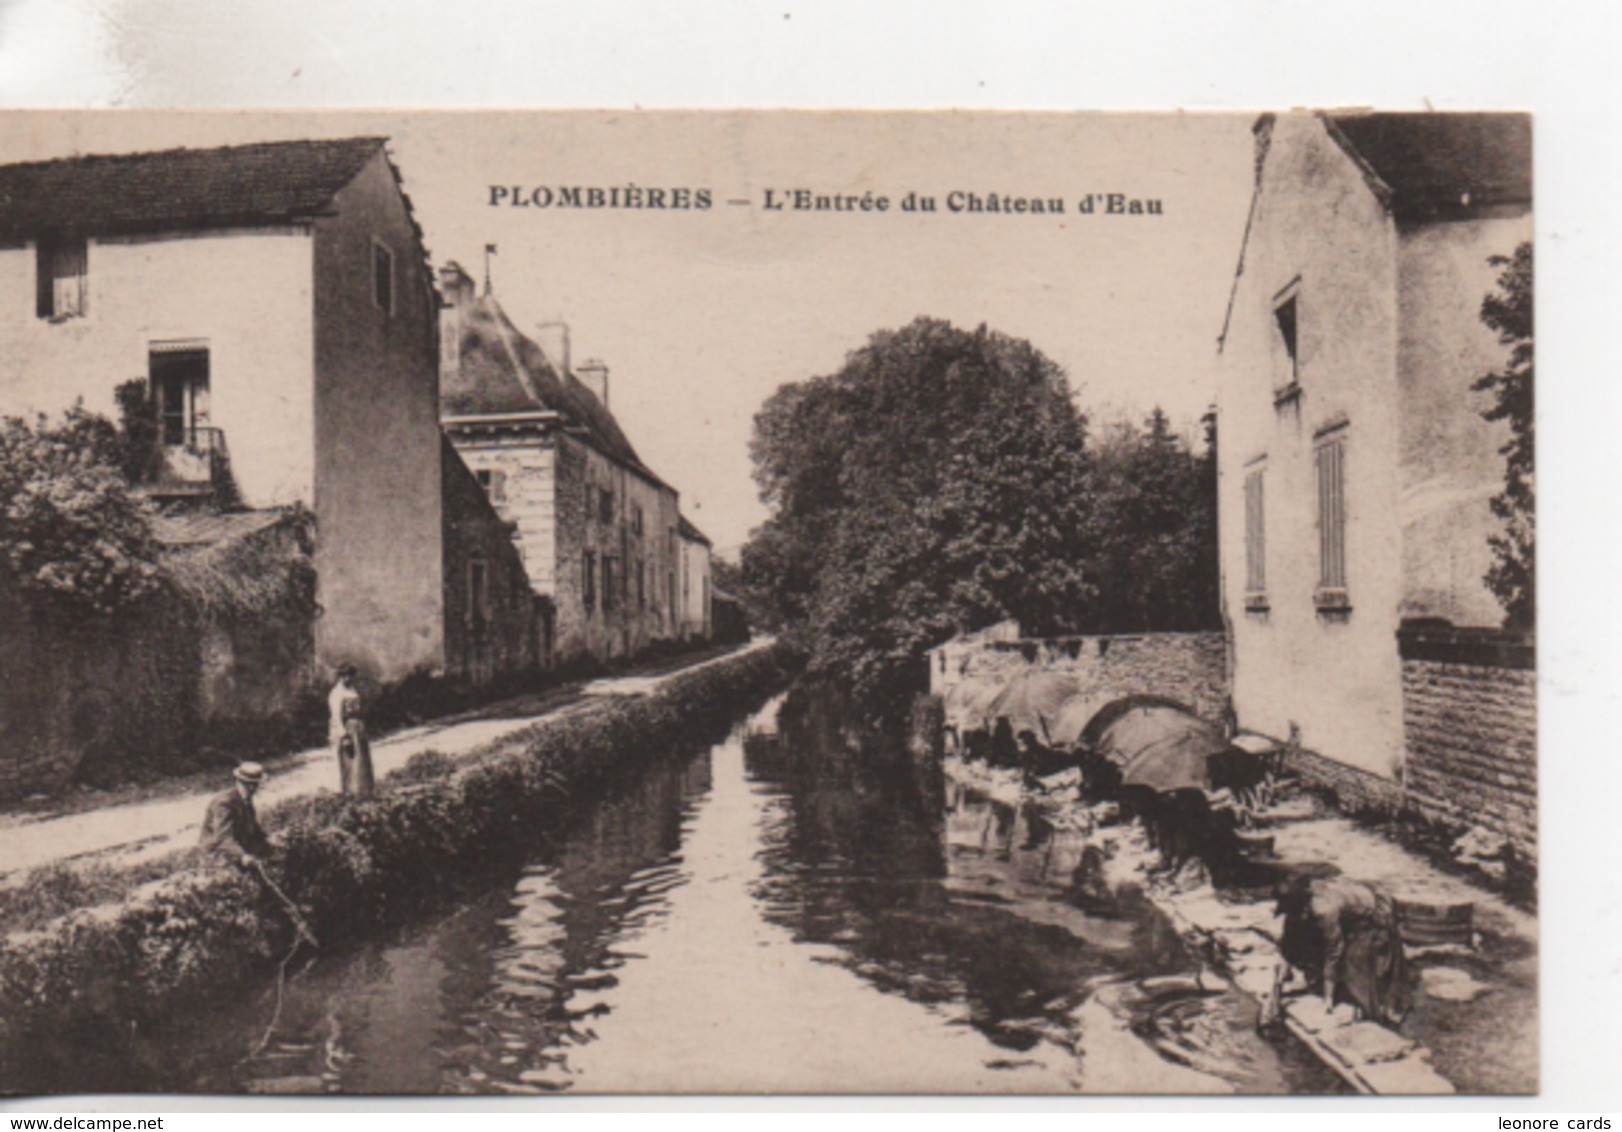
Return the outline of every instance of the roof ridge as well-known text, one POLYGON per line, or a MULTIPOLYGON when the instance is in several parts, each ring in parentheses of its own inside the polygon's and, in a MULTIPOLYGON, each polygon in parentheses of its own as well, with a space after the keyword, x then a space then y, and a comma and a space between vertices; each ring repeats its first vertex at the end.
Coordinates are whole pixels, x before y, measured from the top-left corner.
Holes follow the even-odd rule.
POLYGON ((287 139, 202 147, 180 146, 154 150, 140 150, 110 153, 86 153, 18 162, 0 162, 0 168, 9 170, 39 168, 57 165, 101 163, 158 158, 183 154, 200 155, 261 149, 372 143, 380 149, 391 139, 382 135, 353 135, 348 137, 287 139))

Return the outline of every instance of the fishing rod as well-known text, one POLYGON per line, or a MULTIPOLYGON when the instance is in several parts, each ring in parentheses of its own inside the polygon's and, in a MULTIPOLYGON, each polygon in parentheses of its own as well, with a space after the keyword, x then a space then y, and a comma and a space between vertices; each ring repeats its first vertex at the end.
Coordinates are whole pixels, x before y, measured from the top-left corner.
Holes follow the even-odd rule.
POLYGON ((319 949, 319 944, 307 922, 293 902, 268 874, 262 862, 254 857, 251 867, 261 881, 280 902, 298 934, 299 938, 307 942, 313 947, 319 949))
POLYGON ((271 1019, 263 1035, 250 1049, 243 1061, 249 1061, 256 1057, 267 1047, 279 1021, 283 1007, 287 968, 301 944, 306 942, 314 949, 319 950, 319 944, 298 908, 269 875, 261 861, 250 857, 252 871, 281 904, 296 932, 293 944, 278 966, 275 990, 276 1002, 271 1019))

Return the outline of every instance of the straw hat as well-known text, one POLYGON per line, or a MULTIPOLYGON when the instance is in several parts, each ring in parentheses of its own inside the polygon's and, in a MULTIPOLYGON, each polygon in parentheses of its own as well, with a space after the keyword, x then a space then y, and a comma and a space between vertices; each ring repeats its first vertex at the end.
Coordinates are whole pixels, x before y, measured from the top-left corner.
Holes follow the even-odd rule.
POLYGON ((234 776, 237 781, 245 784, 258 785, 264 781, 266 775, 262 766, 255 762, 244 762, 235 769, 234 776))

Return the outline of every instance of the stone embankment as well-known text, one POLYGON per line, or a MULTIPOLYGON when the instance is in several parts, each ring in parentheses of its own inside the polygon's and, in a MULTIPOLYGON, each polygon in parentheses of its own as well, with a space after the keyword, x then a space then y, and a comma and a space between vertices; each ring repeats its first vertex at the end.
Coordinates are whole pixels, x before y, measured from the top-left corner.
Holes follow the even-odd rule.
MULTIPOLYGON (((291 895, 324 953, 431 909, 534 850, 611 778, 648 759, 691 751, 720 737, 735 719, 787 684, 795 664, 787 649, 768 644, 667 679, 645 694, 610 697, 560 718, 544 718, 459 763, 442 756, 419 758, 385 780, 377 798, 357 803, 329 794, 296 799, 266 813, 264 822, 281 846, 272 868, 281 887, 291 895)), ((0 940, 0 1093, 15 1075, 8 1069, 28 1042, 47 1039, 83 1045, 88 1057, 102 1044, 133 1041, 189 1005, 218 997, 221 988, 261 986, 299 947, 289 916, 258 880, 231 866, 205 866, 178 872, 139 888, 117 903, 74 912, 38 930, 0 940)))

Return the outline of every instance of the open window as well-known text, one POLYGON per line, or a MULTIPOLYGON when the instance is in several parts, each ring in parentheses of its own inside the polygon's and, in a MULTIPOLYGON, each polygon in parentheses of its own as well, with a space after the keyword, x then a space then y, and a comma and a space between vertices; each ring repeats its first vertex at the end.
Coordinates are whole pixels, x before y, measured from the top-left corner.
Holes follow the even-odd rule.
POLYGON ((475 475, 477 481, 487 497, 492 504, 501 504, 506 502, 505 492, 506 474, 503 470, 486 468, 476 470, 475 475))
POLYGON ((155 399, 163 444, 167 448, 200 452, 212 449, 214 440, 210 411, 210 355, 207 347, 191 342, 152 343, 149 348, 149 386, 155 399))

